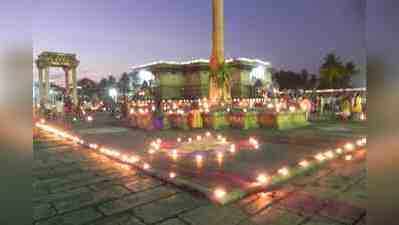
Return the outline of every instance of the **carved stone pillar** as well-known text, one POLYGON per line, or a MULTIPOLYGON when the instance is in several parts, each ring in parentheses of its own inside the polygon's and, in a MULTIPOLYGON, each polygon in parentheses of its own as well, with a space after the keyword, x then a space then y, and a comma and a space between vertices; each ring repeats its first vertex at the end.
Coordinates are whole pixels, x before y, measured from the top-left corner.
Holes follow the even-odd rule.
POLYGON ((48 103, 49 101, 49 91, 50 87, 49 78, 49 69, 50 68, 46 67, 42 69, 44 73, 43 75, 44 79, 44 88, 43 99, 43 103, 44 105, 48 103))
POLYGON ((70 68, 67 67, 63 67, 65 79, 65 84, 66 96, 70 96, 71 83, 70 80, 70 68))
POLYGON ((74 105, 77 105, 78 103, 77 86, 77 76, 76 67, 73 67, 72 70, 72 74, 71 78, 72 82, 72 90, 71 95, 72 93, 72 98, 74 105))
POLYGON ((37 67, 38 71, 38 82, 39 98, 39 103, 42 108, 44 105, 44 79, 43 68, 39 67, 37 67))

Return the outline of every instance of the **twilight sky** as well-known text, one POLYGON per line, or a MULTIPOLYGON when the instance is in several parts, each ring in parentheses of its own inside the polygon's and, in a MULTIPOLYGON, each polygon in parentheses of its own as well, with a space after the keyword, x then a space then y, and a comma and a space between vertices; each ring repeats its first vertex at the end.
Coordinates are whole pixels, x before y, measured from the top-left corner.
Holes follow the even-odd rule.
MULTIPOLYGON (((208 58, 211 51, 211 0, 111 0, 72 0, 64 1, 42 0, 36 2, 33 17, 33 36, 35 57, 42 51, 58 51, 76 53, 81 63, 78 71, 79 77, 89 76, 96 79, 112 74, 117 75, 129 70, 129 67, 158 60, 189 60, 193 58, 208 58)), ((225 41, 226 57, 240 57, 257 58, 271 62, 274 68, 298 71, 304 68, 316 74, 323 56, 332 50, 344 60, 353 60, 359 67, 363 75, 355 80, 363 80, 366 61, 364 25, 365 0, 336 0, 332 1, 306 0, 225 0, 225 41)), ((52 75, 61 72, 54 69, 52 75)), ((363 85, 366 81, 356 83, 363 85)))

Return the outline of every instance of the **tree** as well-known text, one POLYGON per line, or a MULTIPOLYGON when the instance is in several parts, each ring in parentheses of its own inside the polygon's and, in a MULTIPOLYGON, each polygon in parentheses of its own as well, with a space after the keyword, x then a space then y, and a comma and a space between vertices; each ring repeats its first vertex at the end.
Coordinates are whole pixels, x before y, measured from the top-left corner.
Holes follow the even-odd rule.
POLYGON ((123 73, 121 77, 118 82, 118 87, 122 94, 122 95, 126 96, 129 91, 130 88, 128 87, 130 86, 129 83, 129 77, 127 73, 123 73))
POLYGON ((320 76, 321 74, 320 84, 319 88, 347 88, 351 86, 351 80, 352 76, 358 72, 354 63, 350 61, 346 63, 342 62, 334 53, 329 53, 324 59, 324 61, 320 69, 320 76))
POLYGON ((88 78, 83 78, 77 82, 77 85, 81 88, 79 89, 78 90, 78 94, 87 98, 92 99, 98 90, 98 87, 96 82, 88 78))
POLYGON ((358 73, 358 69, 357 71, 355 64, 351 61, 347 62, 345 65, 344 71, 345 69, 345 73, 341 81, 341 87, 346 88, 352 87, 351 86, 351 79, 354 75, 358 73))

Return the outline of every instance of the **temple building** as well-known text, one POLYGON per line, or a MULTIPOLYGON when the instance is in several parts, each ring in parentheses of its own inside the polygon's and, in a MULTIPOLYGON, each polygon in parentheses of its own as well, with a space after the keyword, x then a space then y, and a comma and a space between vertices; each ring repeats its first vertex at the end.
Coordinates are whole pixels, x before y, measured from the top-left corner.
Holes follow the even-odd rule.
MULTIPOLYGON (((157 95, 162 99, 191 99, 208 97, 209 91, 209 77, 210 71, 209 64, 209 60, 202 59, 185 62, 170 62, 162 61, 134 67, 132 69, 132 73, 137 73, 149 77, 153 77, 154 81, 153 84, 156 88, 157 95)), ((255 87, 261 87, 265 88, 272 83, 271 68, 270 63, 255 59, 239 58, 225 60, 230 67, 232 81, 231 85, 232 98, 240 97, 245 98, 255 96, 255 87)))

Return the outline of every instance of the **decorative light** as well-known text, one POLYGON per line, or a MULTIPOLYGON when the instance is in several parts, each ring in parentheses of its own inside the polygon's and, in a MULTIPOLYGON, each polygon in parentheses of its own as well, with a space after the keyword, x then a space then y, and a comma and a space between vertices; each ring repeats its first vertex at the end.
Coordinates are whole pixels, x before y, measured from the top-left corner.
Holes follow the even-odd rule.
POLYGON ((43 124, 47 121, 45 119, 41 118, 40 121, 41 124, 43 124))
POLYGON ((363 139, 360 139, 356 141, 356 145, 360 147, 364 145, 363 139))
POLYGON ((323 154, 320 153, 316 155, 315 158, 319 161, 321 162, 325 160, 325 156, 324 158, 323 154))
POLYGON ((133 164, 138 163, 136 162, 140 161, 140 158, 137 156, 130 156, 127 162, 133 164))
POLYGON ((290 106, 289 109, 291 113, 292 111, 292 113, 296 111, 296 107, 294 106, 290 106))
POLYGON ((222 144, 226 144, 227 142, 226 138, 222 138, 221 140, 222 144))
POLYGON ((279 175, 280 174, 284 176, 285 176, 289 175, 289 171, 287 167, 285 167, 278 170, 279 175))
POLYGON ((342 154, 343 151, 342 148, 337 148, 336 151, 337 154, 342 154))
POLYGON ((226 192, 225 190, 221 188, 218 188, 214 190, 214 195, 217 199, 221 199, 225 197, 226 193, 226 192))
POLYGON ((155 141, 159 144, 163 143, 161 142, 163 141, 159 138, 155 141))
POLYGON ((149 148, 148 153, 152 155, 156 153, 156 150, 152 149, 150 149, 149 148))
POLYGON ((174 179, 176 177, 176 173, 172 172, 169 173, 169 178, 174 179))
POLYGON ((150 165, 148 163, 144 163, 143 165, 143 169, 147 170, 150 169, 150 165))
POLYGON ((76 116, 75 118, 74 116, 73 121, 76 122, 77 120, 76 116))
POLYGON ((230 147, 229 151, 232 153, 235 153, 236 152, 236 148, 235 144, 231 144, 230 147))
POLYGON ((211 133, 210 132, 206 132, 206 137, 210 137, 211 135, 211 133))
POLYGON ((220 140, 222 139, 222 137, 219 133, 219 135, 217 135, 217 139, 220 140))
POLYGON ((202 136, 199 135, 196 137, 197 141, 201 141, 202 140, 202 136))
POLYGON ((349 143, 345 144, 344 148, 348 151, 353 151, 355 147, 354 146, 352 143, 349 143))
POLYGON ((87 116, 87 120, 88 122, 92 122, 93 121, 93 117, 91 116, 87 116))
POLYGON ((256 179, 258 183, 263 184, 265 184, 269 182, 270 178, 270 177, 265 174, 259 174, 256 179))
POLYGON ((177 142, 179 143, 183 140, 181 138, 177 138, 177 142))
POLYGON ((304 168, 307 168, 309 166, 309 162, 306 160, 304 160, 300 162, 299 161, 299 165, 304 168))
POLYGON ((218 152, 217 154, 217 158, 218 160, 222 160, 224 156, 225 155, 221 152, 218 152))
POLYGON ((345 158, 346 161, 351 161, 353 157, 351 156, 353 155, 346 155, 345 158))
POLYGON ((324 153, 325 156, 330 159, 334 158, 334 153, 332 151, 328 151, 324 153))
POLYGON ((175 149, 173 149, 171 155, 173 160, 177 160, 178 156, 178 151, 175 149))
POLYGON ((198 154, 195 156, 197 163, 201 163, 203 160, 203 156, 198 154))
POLYGON ((97 149, 98 147, 98 145, 96 144, 89 144, 89 148, 93 149, 97 149))
POLYGON ((191 143, 192 142, 192 138, 188 138, 188 142, 191 143))

